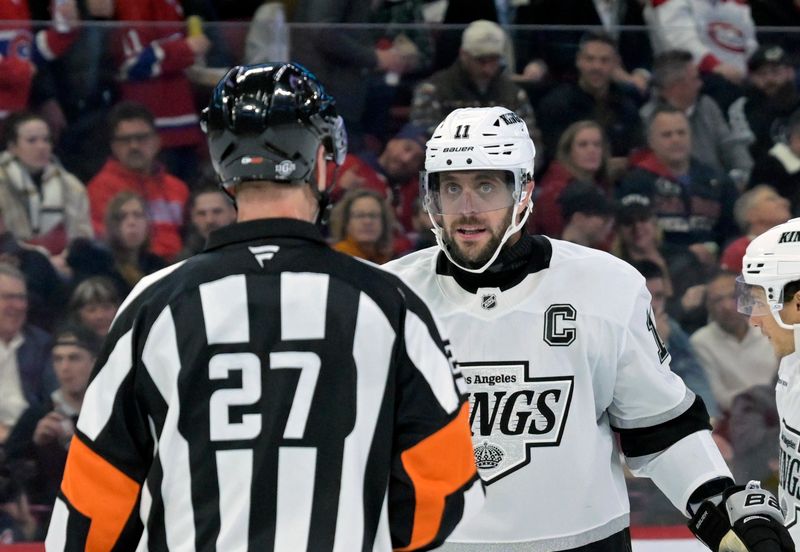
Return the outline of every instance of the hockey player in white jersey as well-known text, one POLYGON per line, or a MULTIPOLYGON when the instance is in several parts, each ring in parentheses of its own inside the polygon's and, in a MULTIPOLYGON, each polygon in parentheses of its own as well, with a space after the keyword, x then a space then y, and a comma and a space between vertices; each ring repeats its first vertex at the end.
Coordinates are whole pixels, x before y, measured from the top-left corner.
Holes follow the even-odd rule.
POLYGON ((457 108, 438 126, 427 146, 425 170, 421 176, 424 205, 431 217, 438 245, 412 254, 387 264, 419 292, 446 327, 468 389, 476 463, 487 486, 485 507, 478 516, 455 531, 441 551, 548 551, 617 552, 630 550, 629 507, 623 473, 623 460, 635 475, 652 478, 673 504, 689 518, 692 530, 713 550, 774 552, 793 549, 773 496, 757 488, 737 487, 712 440, 705 405, 669 370, 669 354, 656 330, 644 279, 629 265, 605 253, 542 236, 530 236, 522 230, 532 207, 534 147, 523 121, 507 108, 457 108))
POLYGON ((742 275, 739 280, 738 297, 739 311, 749 316, 752 324, 768 337, 780 361, 776 391, 776 398, 780 424, 779 503, 786 517, 786 524, 795 543, 800 543, 800 421, 800 319, 800 218, 796 218, 762 233, 748 245, 743 261, 742 275))

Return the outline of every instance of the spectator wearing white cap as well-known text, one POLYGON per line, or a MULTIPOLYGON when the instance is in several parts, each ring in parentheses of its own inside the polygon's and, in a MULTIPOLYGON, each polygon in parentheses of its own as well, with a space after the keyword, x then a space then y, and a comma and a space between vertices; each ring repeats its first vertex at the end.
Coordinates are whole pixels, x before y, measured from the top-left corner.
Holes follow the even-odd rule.
POLYGON ((506 67, 512 65, 510 44, 505 32, 498 24, 487 20, 478 20, 470 24, 463 33, 458 58, 451 66, 435 73, 415 89, 410 119, 413 123, 432 132, 440 121, 455 108, 503 106, 515 112, 526 122, 530 135, 537 141, 538 132, 534 113, 526 92, 512 81, 506 67))

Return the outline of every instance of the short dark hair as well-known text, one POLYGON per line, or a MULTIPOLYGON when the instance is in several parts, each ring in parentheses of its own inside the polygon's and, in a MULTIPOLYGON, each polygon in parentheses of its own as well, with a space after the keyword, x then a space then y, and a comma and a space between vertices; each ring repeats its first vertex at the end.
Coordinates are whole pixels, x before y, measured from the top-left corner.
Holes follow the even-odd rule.
POLYGON ((578 53, 584 49, 585 45, 591 42, 600 42, 611 46, 615 51, 618 51, 618 45, 616 40, 609 34, 603 31, 591 30, 582 35, 578 44, 578 53))
POLYGON ((800 280, 794 280, 786 284, 783 289, 783 294, 782 302, 785 303, 789 301, 793 298, 796 293, 800 291, 800 280))
POLYGON ((612 218, 615 213, 614 203, 610 200, 599 186, 591 183, 579 181, 574 181, 567 185, 558 197, 556 202, 559 204, 564 221, 568 223, 576 213, 583 213, 586 215, 595 215, 612 218))
POLYGON ((147 107, 140 103, 131 101, 124 101, 117 104, 110 110, 107 120, 108 131, 113 135, 121 121, 138 120, 146 122, 153 130, 157 129, 154 115, 147 107))
POLYGON ((11 113, 5 120, 3 125, 4 129, 3 139, 6 146, 17 141, 19 137, 19 128, 24 124, 31 121, 42 121, 49 125, 45 119, 40 115, 31 111, 24 110, 11 113))
POLYGON ((693 63, 693 59, 692 55, 688 50, 667 50, 656 56, 653 63, 652 78, 652 82, 655 87, 660 88, 667 86, 689 65, 693 63))
POLYGON ((655 262, 648 260, 641 260, 630 264, 647 280, 657 278, 665 278, 664 270, 655 262))
POLYGON ((210 194, 218 194, 225 198, 226 201, 230 202, 231 200, 229 196, 217 185, 210 185, 206 184, 192 190, 186 204, 186 212, 190 213, 194 207, 198 198, 203 195, 210 194))
POLYGON ((101 340, 96 333, 85 326, 80 324, 70 323, 66 323, 58 328, 54 333, 53 346, 66 345, 70 345, 79 347, 89 352, 92 356, 96 357, 99 353, 102 345, 101 340))
POLYGON ((710 271, 706 278, 706 285, 710 284, 715 281, 724 278, 731 278, 729 277, 738 278, 739 274, 723 268, 716 267, 710 271))
POLYGON ((688 123, 688 117, 685 112, 671 105, 664 102, 658 102, 652 112, 647 119, 646 130, 649 132, 656 118, 662 114, 678 114, 686 118, 688 123))

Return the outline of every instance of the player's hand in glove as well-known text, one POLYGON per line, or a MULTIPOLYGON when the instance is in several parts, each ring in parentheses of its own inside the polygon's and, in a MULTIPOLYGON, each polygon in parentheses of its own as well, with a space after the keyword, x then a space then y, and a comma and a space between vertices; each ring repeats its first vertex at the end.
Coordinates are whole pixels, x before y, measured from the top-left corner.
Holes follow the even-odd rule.
POLYGON ((696 537, 712 550, 716 552, 795 552, 795 547, 788 531, 784 526, 784 519, 776 499, 770 492, 761 489, 759 482, 751 482, 746 486, 734 486, 724 490, 719 506, 710 500, 703 501, 689 523, 689 527, 696 537))

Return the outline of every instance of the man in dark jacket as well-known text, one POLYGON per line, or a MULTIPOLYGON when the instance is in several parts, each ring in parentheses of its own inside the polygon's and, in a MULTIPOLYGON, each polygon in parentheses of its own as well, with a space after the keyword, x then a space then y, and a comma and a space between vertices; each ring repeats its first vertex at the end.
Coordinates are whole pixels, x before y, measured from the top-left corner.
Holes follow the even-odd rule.
POLYGON ((785 50, 779 46, 766 44, 758 49, 748 61, 748 70, 747 87, 744 95, 732 103, 728 110, 728 116, 733 132, 750 143, 750 151, 757 165, 768 157, 770 149, 785 136, 786 124, 791 113, 800 107, 800 96, 795 77, 795 70, 785 50))
POLYGON ((28 297, 24 274, 12 265, 0 263, 0 444, 4 443, 19 417, 28 406, 42 403, 57 386, 50 359, 51 338, 45 331, 27 324, 28 297))
POLYGON ((463 33, 459 57, 451 66, 436 73, 415 88, 410 119, 414 124, 427 129, 431 133, 444 117, 456 108, 501 106, 509 108, 525 121, 530 135, 537 141, 538 132, 535 117, 526 92, 514 83, 506 70, 505 56, 507 43, 506 35, 500 26, 488 20, 478 20, 469 25, 463 33))
POLYGON ((574 122, 587 119, 596 121, 605 129, 615 167, 624 166, 624 158, 636 147, 642 145, 643 140, 636 95, 633 88, 615 83, 612 78, 619 61, 616 43, 612 38, 601 33, 589 33, 581 40, 576 60, 579 77, 577 83, 565 83, 556 87, 539 103, 540 122, 545 148, 552 153, 563 131, 574 122))
POLYGON ((651 151, 640 158, 622 181, 618 190, 619 198, 629 194, 640 194, 650 199, 666 242, 689 247, 703 259, 710 261, 718 249, 738 233, 733 214, 733 205, 737 197, 737 191, 729 179, 691 157, 692 146, 689 122, 685 113, 671 106, 660 106, 653 112, 648 127, 648 142, 651 151))

